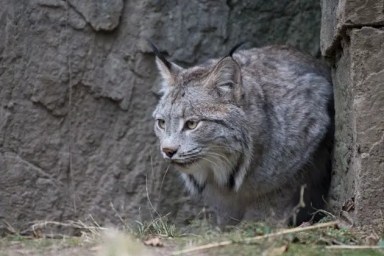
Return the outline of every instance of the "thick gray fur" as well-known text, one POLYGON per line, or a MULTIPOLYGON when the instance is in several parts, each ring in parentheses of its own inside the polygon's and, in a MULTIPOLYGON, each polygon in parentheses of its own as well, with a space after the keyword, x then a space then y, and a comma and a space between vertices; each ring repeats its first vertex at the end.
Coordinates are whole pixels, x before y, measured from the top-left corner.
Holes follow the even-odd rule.
POLYGON ((155 131, 160 141, 160 149, 164 157, 168 159, 179 169, 189 191, 193 194, 201 194, 208 205, 214 207, 219 225, 232 224, 244 219, 250 220, 281 221, 296 220, 296 223, 310 219, 310 213, 323 206, 323 197, 326 196, 329 180, 332 128, 332 87, 327 69, 310 56, 284 46, 270 46, 262 48, 257 48, 239 51, 232 56, 211 60, 204 64, 184 69, 173 63, 167 66, 159 57, 156 61, 163 79, 162 90, 163 94, 153 115, 156 120, 155 131), (300 190, 304 184, 304 207, 298 208, 300 190), (172 157, 164 153, 164 149, 176 151, 172 157))

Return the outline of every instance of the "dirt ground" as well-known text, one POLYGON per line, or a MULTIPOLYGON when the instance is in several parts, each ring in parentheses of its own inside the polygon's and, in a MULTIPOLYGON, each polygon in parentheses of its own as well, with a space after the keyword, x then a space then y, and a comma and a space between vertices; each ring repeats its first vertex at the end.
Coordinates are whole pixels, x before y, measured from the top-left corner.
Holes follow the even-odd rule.
POLYGON ((66 236, 51 238, 40 234, 40 237, 11 234, 0 238, 0 256, 17 256, 21 255, 36 256, 125 256, 142 255, 146 256, 159 255, 225 255, 230 256, 253 255, 272 256, 315 255, 337 256, 350 255, 373 256, 384 255, 384 241, 383 236, 373 235, 359 236, 350 229, 340 227, 334 222, 321 223, 311 226, 286 229, 273 229, 259 223, 247 223, 226 232, 222 232, 206 225, 202 224, 197 228, 179 230, 166 223, 154 222, 147 224, 141 224, 141 228, 134 231, 109 229, 87 232, 83 232, 80 237, 72 237, 66 236))

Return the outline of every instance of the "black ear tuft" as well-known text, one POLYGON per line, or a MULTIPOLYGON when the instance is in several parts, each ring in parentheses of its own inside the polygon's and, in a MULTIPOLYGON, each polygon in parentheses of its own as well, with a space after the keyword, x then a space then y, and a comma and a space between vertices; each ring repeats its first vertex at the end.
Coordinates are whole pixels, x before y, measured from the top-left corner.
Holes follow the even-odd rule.
POLYGON ((153 51, 153 52, 164 64, 168 69, 171 69, 171 64, 159 50, 153 42, 152 42, 148 39, 146 39, 146 40, 151 47, 153 51))
POLYGON ((232 57, 232 56, 236 50, 246 43, 244 40, 243 42, 241 42, 237 44, 232 48, 227 56, 232 57))

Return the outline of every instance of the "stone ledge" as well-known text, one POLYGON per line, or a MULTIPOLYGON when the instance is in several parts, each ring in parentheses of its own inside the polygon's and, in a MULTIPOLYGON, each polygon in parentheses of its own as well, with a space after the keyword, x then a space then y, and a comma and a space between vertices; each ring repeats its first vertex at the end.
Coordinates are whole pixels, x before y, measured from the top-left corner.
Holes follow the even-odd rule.
POLYGON ((335 50, 340 46, 341 38, 346 36, 346 30, 353 28, 360 28, 364 26, 379 27, 384 25, 384 0, 368 0, 364 1, 354 0, 322 0, 322 18, 321 35, 320 46, 322 54, 327 57, 335 57, 335 50))
POLYGON ((384 88, 383 84, 384 78, 384 48, 384 30, 368 27, 357 29, 351 29, 349 40, 343 40, 343 48, 338 52, 340 56, 333 70, 333 77, 335 96, 335 109, 336 113, 335 122, 336 131, 335 135, 334 172, 330 194, 330 204, 333 211, 337 213, 348 214, 352 218, 355 225, 366 231, 384 232, 384 202, 383 198, 384 192, 384 121, 382 113, 384 113, 384 88), (349 202, 353 202, 354 207, 344 207, 349 202))
POLYGON ((382 46, 384 45, 384 30, 367 27, 359 29, 353 29, 350 35, 351 41, 351 76, 353 84, 351 86, 353 101, 352 110, 354 118, 353 122, 355 155, 353 162, 356 174, 355 208, 356 214, 356 224, 366 229, 379 230, 379 232, 384 232, 384 185, 384 120, 383 116, 384 110, 384 50, 382 46))

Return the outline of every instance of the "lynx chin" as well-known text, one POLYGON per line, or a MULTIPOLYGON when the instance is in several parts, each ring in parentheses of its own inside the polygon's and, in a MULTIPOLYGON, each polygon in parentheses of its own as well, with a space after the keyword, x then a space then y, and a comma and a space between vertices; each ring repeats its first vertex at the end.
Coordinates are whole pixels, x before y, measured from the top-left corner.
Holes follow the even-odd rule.
POLYGON ((153 114, 155 121, 155 132, 160 142, 160 149, 162 156, 179 170, 187 188, 191 194, 202 195, 206 204, 213 208, 219 225, 234 224, 242 220, 257 220, 298 224, 311 219, 314 212, 323 207, 330 180, 331 158, 333 131, 333 90, 328 70, 316 60, 310 56, 285 46, 272 46, 242 50, 233 49, 229 55, 218 59, 212 59, 203 64, 187 68, 183 68, 168 60, 152 45, 156 58, 156 62, 162 79, 161 90, 162 96, 153 114))

